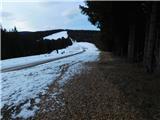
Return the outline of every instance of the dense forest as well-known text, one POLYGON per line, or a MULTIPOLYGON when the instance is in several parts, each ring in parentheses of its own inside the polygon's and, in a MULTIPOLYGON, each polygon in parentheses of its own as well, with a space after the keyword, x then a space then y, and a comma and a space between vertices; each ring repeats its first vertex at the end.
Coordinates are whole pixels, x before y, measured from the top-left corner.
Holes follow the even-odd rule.
POLYGON ((7 59, 12 58, 25 56, 36 55, 45 53, 49 53, 53 51, 54 50, 56 50, 64 48, 72 44, 71 39, 80 42, 80 41, 85 42, 90 42, 96 44, 96 46, 101 48, 100 37, 100 31, 84 30, 79 30, 63 29, 49 30, 45 31, 29 32, 30 31, 21 32, 17 31, 16 27, 13 29, 9 31, 1 27, 2 43, 2 54, 1 59, 7 59), (63 31, 67 31, 68 37, 67 39, 49 40, 44 39, 42 38, 52 34, 60 32, 62 32, 63 31))
POLYGON ((96 45, 96 47, 101 48, 102 46, 102 41, 100 40, 101 36, 101 32, 98 30, 73 30, 67 29, 67 32, 68 36, 74 40, 76 40, 78 42, 87 42, 92 43, 96 45))
POLYGON ((44 40, 43 37, 59 32, 63 31, 65 31, 61 29, 46 31, 28 32, 18 32, 16 28, 16 27, 13 29, 9 31, 6 30, 1 27, 1 41, 2 45, 1 52, 1 59, 5 59, 19 57, 34 55, 42 54, 45 53, 49 53, 53 51, 54 50, 61 49, 66 47, 72 44, 71 39, 67 38, 68 39, 62 38, 61 38, 57 40, 44 40))
POLYGON ((138 62, 143 63, 144 67, 145 67, 146 71, 151 73, 155 71, 159 70, 160 66, 160 30, 159 32, 160 26, 160 2, 156 1, 153 2, 149 1, 141 1, 137 2, 133 1, 118 2, 112 1, 100 1, 102 2, 94 1, 86 1, 86 6, 80 6, 80 8, 83 14, 87 15, 90 22, 101 30, 101 40, 103 44, 102 45, 101 49, 104 50, 113 52, 116 55, 125 57, 131 62, 138 62))

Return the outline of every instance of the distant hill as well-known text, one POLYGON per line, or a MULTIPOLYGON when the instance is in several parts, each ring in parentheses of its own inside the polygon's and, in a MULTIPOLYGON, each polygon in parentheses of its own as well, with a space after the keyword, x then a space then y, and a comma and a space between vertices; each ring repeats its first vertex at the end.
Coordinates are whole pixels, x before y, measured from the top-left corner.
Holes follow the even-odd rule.
POLYGON ((2 40, 1 59, 7 59, 12 58, 25 56, 36 55, 46 53, 48 53, 54 50, 61 49, 66 47, 72 44, 70 38, 79 42, 87 42, 94 43, 100 49, 102 44, 100 44, 100 37, 101 39, 100 31, 86 30, 80 30, 62 29, 54 29, 56 30, 37 31, 33 32, 29 31, 23 31, 19 32, 15 31, 11 32, 3 31, 2 34, 2 40), (69 38, 56 40, 43 40, 44 37, 51 35, 55 33, 61 32, 66 30, 69 38))
POLYGON ((34 34, 36 36, 38 37, 36 38, 41 38, 49 35, 63 31, 67 31, 68 35, 74 39, 77 39, 77 41, 85 40, 86 38, 90 41, 93 41, 90 39, 94 37, 92 36, 97 36, 97 35, 99 36, 100 35, 100 31, 96 30, 98 31, 94 30, 79 30, 65 29, 57 29, 53 30, 39 31, 32 32, 30 31, 25 31, 19 32, 20 35, 27 36, 32 36, 34 34))
POLYGON ((26 31, 18 32, 19 34, 25 37, 29 37, 34 36, 36 39, 40 39, 46 36, 59 32, 64 31, 64 29, 55 29, 57 30, 53 30, 39 31, 34 32, 26 31))
POLYGON ((101 48, 101 43, 100 43, 101 41, 100 40, 101 36, 100 31, 96 30, 80 30, 64 29, 57 29, 53 30, 39 31, 33 32, 27 31, 19 32, 23 37, 27 37, 31 38, 31 36, 35 38, 32 39, 42 39, 42 38, 47 36, 58 32, 67 31, 68 36, 73 39, 79 42, 81 41, 82 42, 88 42, 96 44, 97 47, 101 48))

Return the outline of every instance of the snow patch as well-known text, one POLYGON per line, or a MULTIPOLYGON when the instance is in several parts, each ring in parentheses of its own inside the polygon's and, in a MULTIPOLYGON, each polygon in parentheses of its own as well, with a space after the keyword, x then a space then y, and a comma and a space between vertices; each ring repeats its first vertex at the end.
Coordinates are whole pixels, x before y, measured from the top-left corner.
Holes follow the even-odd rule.
MULTIPOLYGON (((35 113, 39 108, 36 106, 34 106, 32 110, 28 109, 27 107, 23 107, 21 111, 16 117, 18 117, 26 119, 30 117, 32 117, 36 114, 35 113)), ((14 117, 13 116, 13 118, 14 118, 14 117)))
POLYGON ((45 37, 42 39, 55 40, 56 40, 63 37, 66 38, 68 37, 68 35, 66 31, 62 31, 64 32, 59 32, 45 37))

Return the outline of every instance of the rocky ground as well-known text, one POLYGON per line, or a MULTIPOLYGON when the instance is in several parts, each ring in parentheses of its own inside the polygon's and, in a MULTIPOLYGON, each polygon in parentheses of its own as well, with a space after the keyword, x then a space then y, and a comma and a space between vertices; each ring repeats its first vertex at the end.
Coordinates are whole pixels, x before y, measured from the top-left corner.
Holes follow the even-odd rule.
POLYGON ((146 73, 141 65, 133 64, 126 63, 126 61, 122 59, 114 57, 109 53, 102 52, 100 60, 98 62, 90 63, 85 64, 86 67, 80 75, 76 75, 62 88, 60 88, 57 82, 51 85, 49 90, 46 95, 41 97, 40 107, 39 111, 33 119, 40 120, 38 119, 53 120, 160 120, 160 74, 156 73, 151 75, 147 74, 146 73), (59 94, 54 95, 55 91, 59 94))

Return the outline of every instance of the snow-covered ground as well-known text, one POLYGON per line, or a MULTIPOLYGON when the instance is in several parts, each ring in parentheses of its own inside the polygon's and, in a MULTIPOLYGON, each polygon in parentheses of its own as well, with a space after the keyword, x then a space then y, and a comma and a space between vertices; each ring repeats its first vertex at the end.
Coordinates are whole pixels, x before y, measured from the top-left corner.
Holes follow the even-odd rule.
POLYGON ((9 106, 9 108, 20 105, 21 103, 25 103, 20 108, 19 114, 14 112, 12 114, 12 118, 20 117, 24 118, 24 119, 34 115, 37 110, 38 110, 38 106, 34 105, 33 109, 28 109, 31 105, 29 101, 33 98, 38 105, 39 101, 39 95, 41 94, 45 94, 48 88, 48 86, 58 79, 62 72, 62 70, 65 66, 69 66, 65 73, 63 74, 58 82, 62 87, 67 81, 70 77, 74 76, 74 74, 80 73, 83 67, 83 63, 88 62, 94 61, 98 60, 99 52, 99 50, 93 44, 84 42, 76 42, 71 46, 67 47, 66 49, 60 50, 58 55, 54 50, 51 54, 47 54, 18 58, 5 60, 1 61, 2 65, 3 68, 22 64, 44 59, 60 57, 66 55, 75 53, 85 49, 86 51, 81 54, 78 54, 74 56, 47 63, 43 64, 33 67, 16 71, 7 72, 5 73, 1 73, 1 79, 0 83, 2 88, 1 97, 1 109, 5 106, 9 106))
POLYGON ((67 38, 68 36, 67 31, 62 31, 64 32, 59 32, 48 36, 43 38, 44 39, 53 40, 51 39, 56 40, 59 38, 63 38, 61 37, 67 38))

